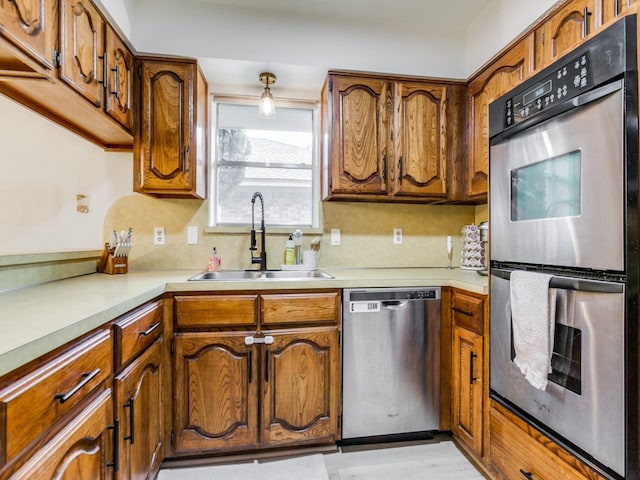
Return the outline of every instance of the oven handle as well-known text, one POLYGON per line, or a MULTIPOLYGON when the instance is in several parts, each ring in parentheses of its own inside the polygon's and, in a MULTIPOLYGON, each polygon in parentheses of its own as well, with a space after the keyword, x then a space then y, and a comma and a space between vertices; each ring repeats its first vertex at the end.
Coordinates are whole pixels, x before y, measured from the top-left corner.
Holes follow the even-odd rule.
MULTIPOLYGON (((550 280, 549 287, 559 289, 601 293, 623 293, 623 284, 580 278, 573 278, 557 276, 553 276, 550 280)), ((509 281, 512 270, 507 270, 495 268, 491 268, 490 274, 509 281)))
POLYGON ((491 138, 490 144, 493 145, 509 139, 516 134, 537 124, 571 110, 583 106, 617 91, 623 88, 623 80, 618 80, 609 83, 557 104, 544 110, 540 113, 532 116, 498 133, 491 138))

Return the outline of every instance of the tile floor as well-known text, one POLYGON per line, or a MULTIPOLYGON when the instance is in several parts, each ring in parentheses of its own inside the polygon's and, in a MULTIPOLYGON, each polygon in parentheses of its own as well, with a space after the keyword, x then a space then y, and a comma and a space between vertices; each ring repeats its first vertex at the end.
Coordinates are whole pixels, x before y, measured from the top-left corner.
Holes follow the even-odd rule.
POLYGON ((460 451, 447 435, 438 435, 431 441, 403 442, 388 444, 349 446, 340 447, 338 453, 329 453, 324 455, 326 465, 330 480, 416 480, 421 479, 444 480, 483 480, 487 478, 479 472, 460 451))

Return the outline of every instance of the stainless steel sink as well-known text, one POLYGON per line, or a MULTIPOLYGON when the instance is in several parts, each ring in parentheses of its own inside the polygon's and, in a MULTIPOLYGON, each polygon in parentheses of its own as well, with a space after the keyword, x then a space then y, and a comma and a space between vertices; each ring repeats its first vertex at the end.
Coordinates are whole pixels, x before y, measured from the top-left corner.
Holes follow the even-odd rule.
POLYGON ((261 280, 304 280, 333 279, 334 277, 321 270, 316 269, 314 270, 270 270, 264 271, 242 270, 227 270, 212 272, 201 272, 188 279, 191 281, 238 281, 261 280))

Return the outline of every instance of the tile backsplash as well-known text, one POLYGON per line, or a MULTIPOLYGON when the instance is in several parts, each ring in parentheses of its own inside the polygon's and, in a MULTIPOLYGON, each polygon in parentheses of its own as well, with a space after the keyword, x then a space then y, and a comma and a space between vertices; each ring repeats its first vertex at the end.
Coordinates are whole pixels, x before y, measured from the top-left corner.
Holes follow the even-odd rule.
MULTIPOLYGON (((486 220, 487 212, 486 207, 369 203, 322 202, 322 230, 304 232, 302 249, 308 249, 310 241, 317 236, 321 240, 318 261, 318 267, 410 267, 447 266, 446 237, 450 234, 454 239, 454 252, 453 265, 458 267, 461 243, 460 232, 463 225, 486 220), (341 245, 332 247, 330 239, 333 228, 341 229, 341 245), (393 245, 393 228, 403 228, 403 245, 393 245)), ((213 245, 221 256, 223 269, 237 269, 252 268, 249 256, 249 229, 204 229, 208 222, 208 202, 199 200, 157 199, 135 194, 121 198, 113 204, 105 218, 103 234, 106 242, 112 229, 120 230, 132 226, 134 233, 134 245, 129 258, 129 270, 148 270, 181 268, 204 269, 213 245), (153 242, 153 230, 154 226, 164 226, 166 231, 166 244, 158 247, 153 242), (198 245, 187 245, 187 226, 198 226, 198 245)), ((267 251, 269 268, 277 268, 282 263, 285 244, 288 234, 284 229, 267 229, 267 251)))

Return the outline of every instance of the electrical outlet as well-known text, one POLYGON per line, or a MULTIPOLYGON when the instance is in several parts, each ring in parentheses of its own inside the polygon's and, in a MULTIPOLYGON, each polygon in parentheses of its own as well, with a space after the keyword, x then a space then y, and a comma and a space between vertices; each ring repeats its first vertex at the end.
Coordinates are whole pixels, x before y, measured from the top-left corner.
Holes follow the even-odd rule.
POLYGON ((393 244, 397 245, 401 245, 403 242, 403 229, 401 228, 394 228, 393 231, 393 244))
POLYGON ((154 245, 165 245, 166 238, 165 233, 165 227, 154 227, 154 245))
POLYGON ((196 226, 188 226, 187 229, 187 244, 192 245, 194 245, 198 244, 198 227, 196 226))
POLYGON ((331 245, 333 246, 337 246, 341 245, 341 230, 338 228, 332 228, 331 231, 331 245))

